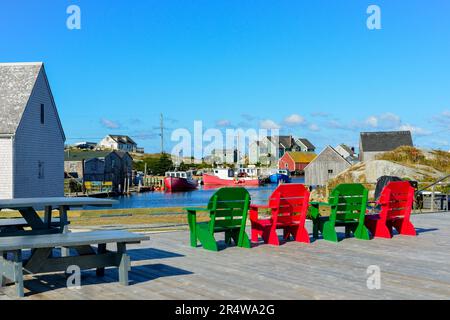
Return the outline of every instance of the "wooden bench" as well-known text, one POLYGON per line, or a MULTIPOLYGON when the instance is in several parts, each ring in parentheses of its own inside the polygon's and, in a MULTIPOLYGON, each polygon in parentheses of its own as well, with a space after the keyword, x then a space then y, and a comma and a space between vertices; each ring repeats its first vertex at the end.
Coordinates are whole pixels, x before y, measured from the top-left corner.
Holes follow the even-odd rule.
POLYGON ((16 292, 19 297, 24 297, 23 274, 38 274, 56 272, 65 272, 69 266, 77 266, 82 270, 97 268, 97 276, 104 276, 104 267, 119 267, 119 280, 121 284, 128 285, 128 271, 130 267, 130 260, 126 252, 126 244, 133 243, 139 243, 145 240, 149 240, 149 237, 125 231, 94 231, 90 232, 62 233, 46 235, 37 235, 2 237, 0 243, 0 285, 3 286, 8 279, 16 285, 16 292), (73 249, 78 255, 58 257, 53 257, 52 250, 57 247, 63 247, 73 249), (106 250, 106 243, 117 243, 117 252, 106 250), (22 250, 31 249, 31 257, 26 260, 22 258, 22 250), (13 255, 11 261, 4 257, 9 253, 13 255), (97 245, 96 249, 90 245, 97 245))
MULTIPOLYGON (((30 226, 28 222, 23 218, 12 218, 10 219, 0 219, 0 237, 10 236, 15 235, 22 235, 31 234, 31 232, 25 231, 25 228, 30 226)), ((61 223, 59 218, 52 218, 50 223, 49 228, 59 228, 61 223)), ((67 225, 71 223, 67 222, 67 225)))

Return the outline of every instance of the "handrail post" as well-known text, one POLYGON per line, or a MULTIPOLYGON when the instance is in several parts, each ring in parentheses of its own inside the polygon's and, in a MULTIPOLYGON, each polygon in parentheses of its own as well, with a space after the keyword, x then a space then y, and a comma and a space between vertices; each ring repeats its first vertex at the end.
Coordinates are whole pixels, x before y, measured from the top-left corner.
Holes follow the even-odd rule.
POLYGON ((435 198, 435 185, 433 185, 432 188, 431 200, 431 204, 430 209, 431 207, 431 212, 434 212, 434 206, 435 202, 434 204, 435 198))

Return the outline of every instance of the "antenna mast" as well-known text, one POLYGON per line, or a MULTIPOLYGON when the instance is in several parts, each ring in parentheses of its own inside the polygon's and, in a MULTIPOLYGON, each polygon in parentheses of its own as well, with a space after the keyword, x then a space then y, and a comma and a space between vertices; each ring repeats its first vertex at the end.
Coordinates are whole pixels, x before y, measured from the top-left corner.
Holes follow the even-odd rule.
POLYGON ((163 115, 161 112, 160 119, 160 126, 161 134, 160 132, 161 140, 161 154, 164 154, 164 124, 163 115))

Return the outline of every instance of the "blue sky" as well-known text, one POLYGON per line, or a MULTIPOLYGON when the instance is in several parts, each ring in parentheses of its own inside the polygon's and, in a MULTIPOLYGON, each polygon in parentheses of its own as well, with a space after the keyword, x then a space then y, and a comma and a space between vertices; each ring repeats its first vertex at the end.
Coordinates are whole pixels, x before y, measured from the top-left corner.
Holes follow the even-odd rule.
MULTIPOLYGON (((205 127, 280 127, 282 132, 308 138, 320 148, 341 143, 357 145, 360 131, 412 129, 417 146, 450 150, 450 1, 402 0, 389 1, 339 0, 290 1, 276 0, 160 0, 156 1, 54 0, 29 1, 17 0, 0 3, 0 62, 44 61, 68 142, 98 140, 108 133, 128 134, 149 152, 159 151, 158 129, 160 112, 166 116, 167 136, 175 127, 192 129, 194 120, 202 120, 205 127), (367 8, 371 3, 381 7, 382 30, 369 30, 366 26, 367 8), (81 8, 81 30, 70 30, 66 27, 67 7, 74 4, 81 8)), ((166 149, 172 144, 167 140, 166 149)))

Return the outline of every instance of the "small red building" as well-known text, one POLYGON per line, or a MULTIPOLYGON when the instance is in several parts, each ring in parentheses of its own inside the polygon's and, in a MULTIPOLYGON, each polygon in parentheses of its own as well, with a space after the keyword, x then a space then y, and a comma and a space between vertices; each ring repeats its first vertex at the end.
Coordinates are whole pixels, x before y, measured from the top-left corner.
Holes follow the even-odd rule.
POLYGON ((298 171, 303 171, 306 166, 315 159, 317 155, 311 152, 286 152, 280 159, 278 165, 279 169, 285 169, 291 172, 298 171))

